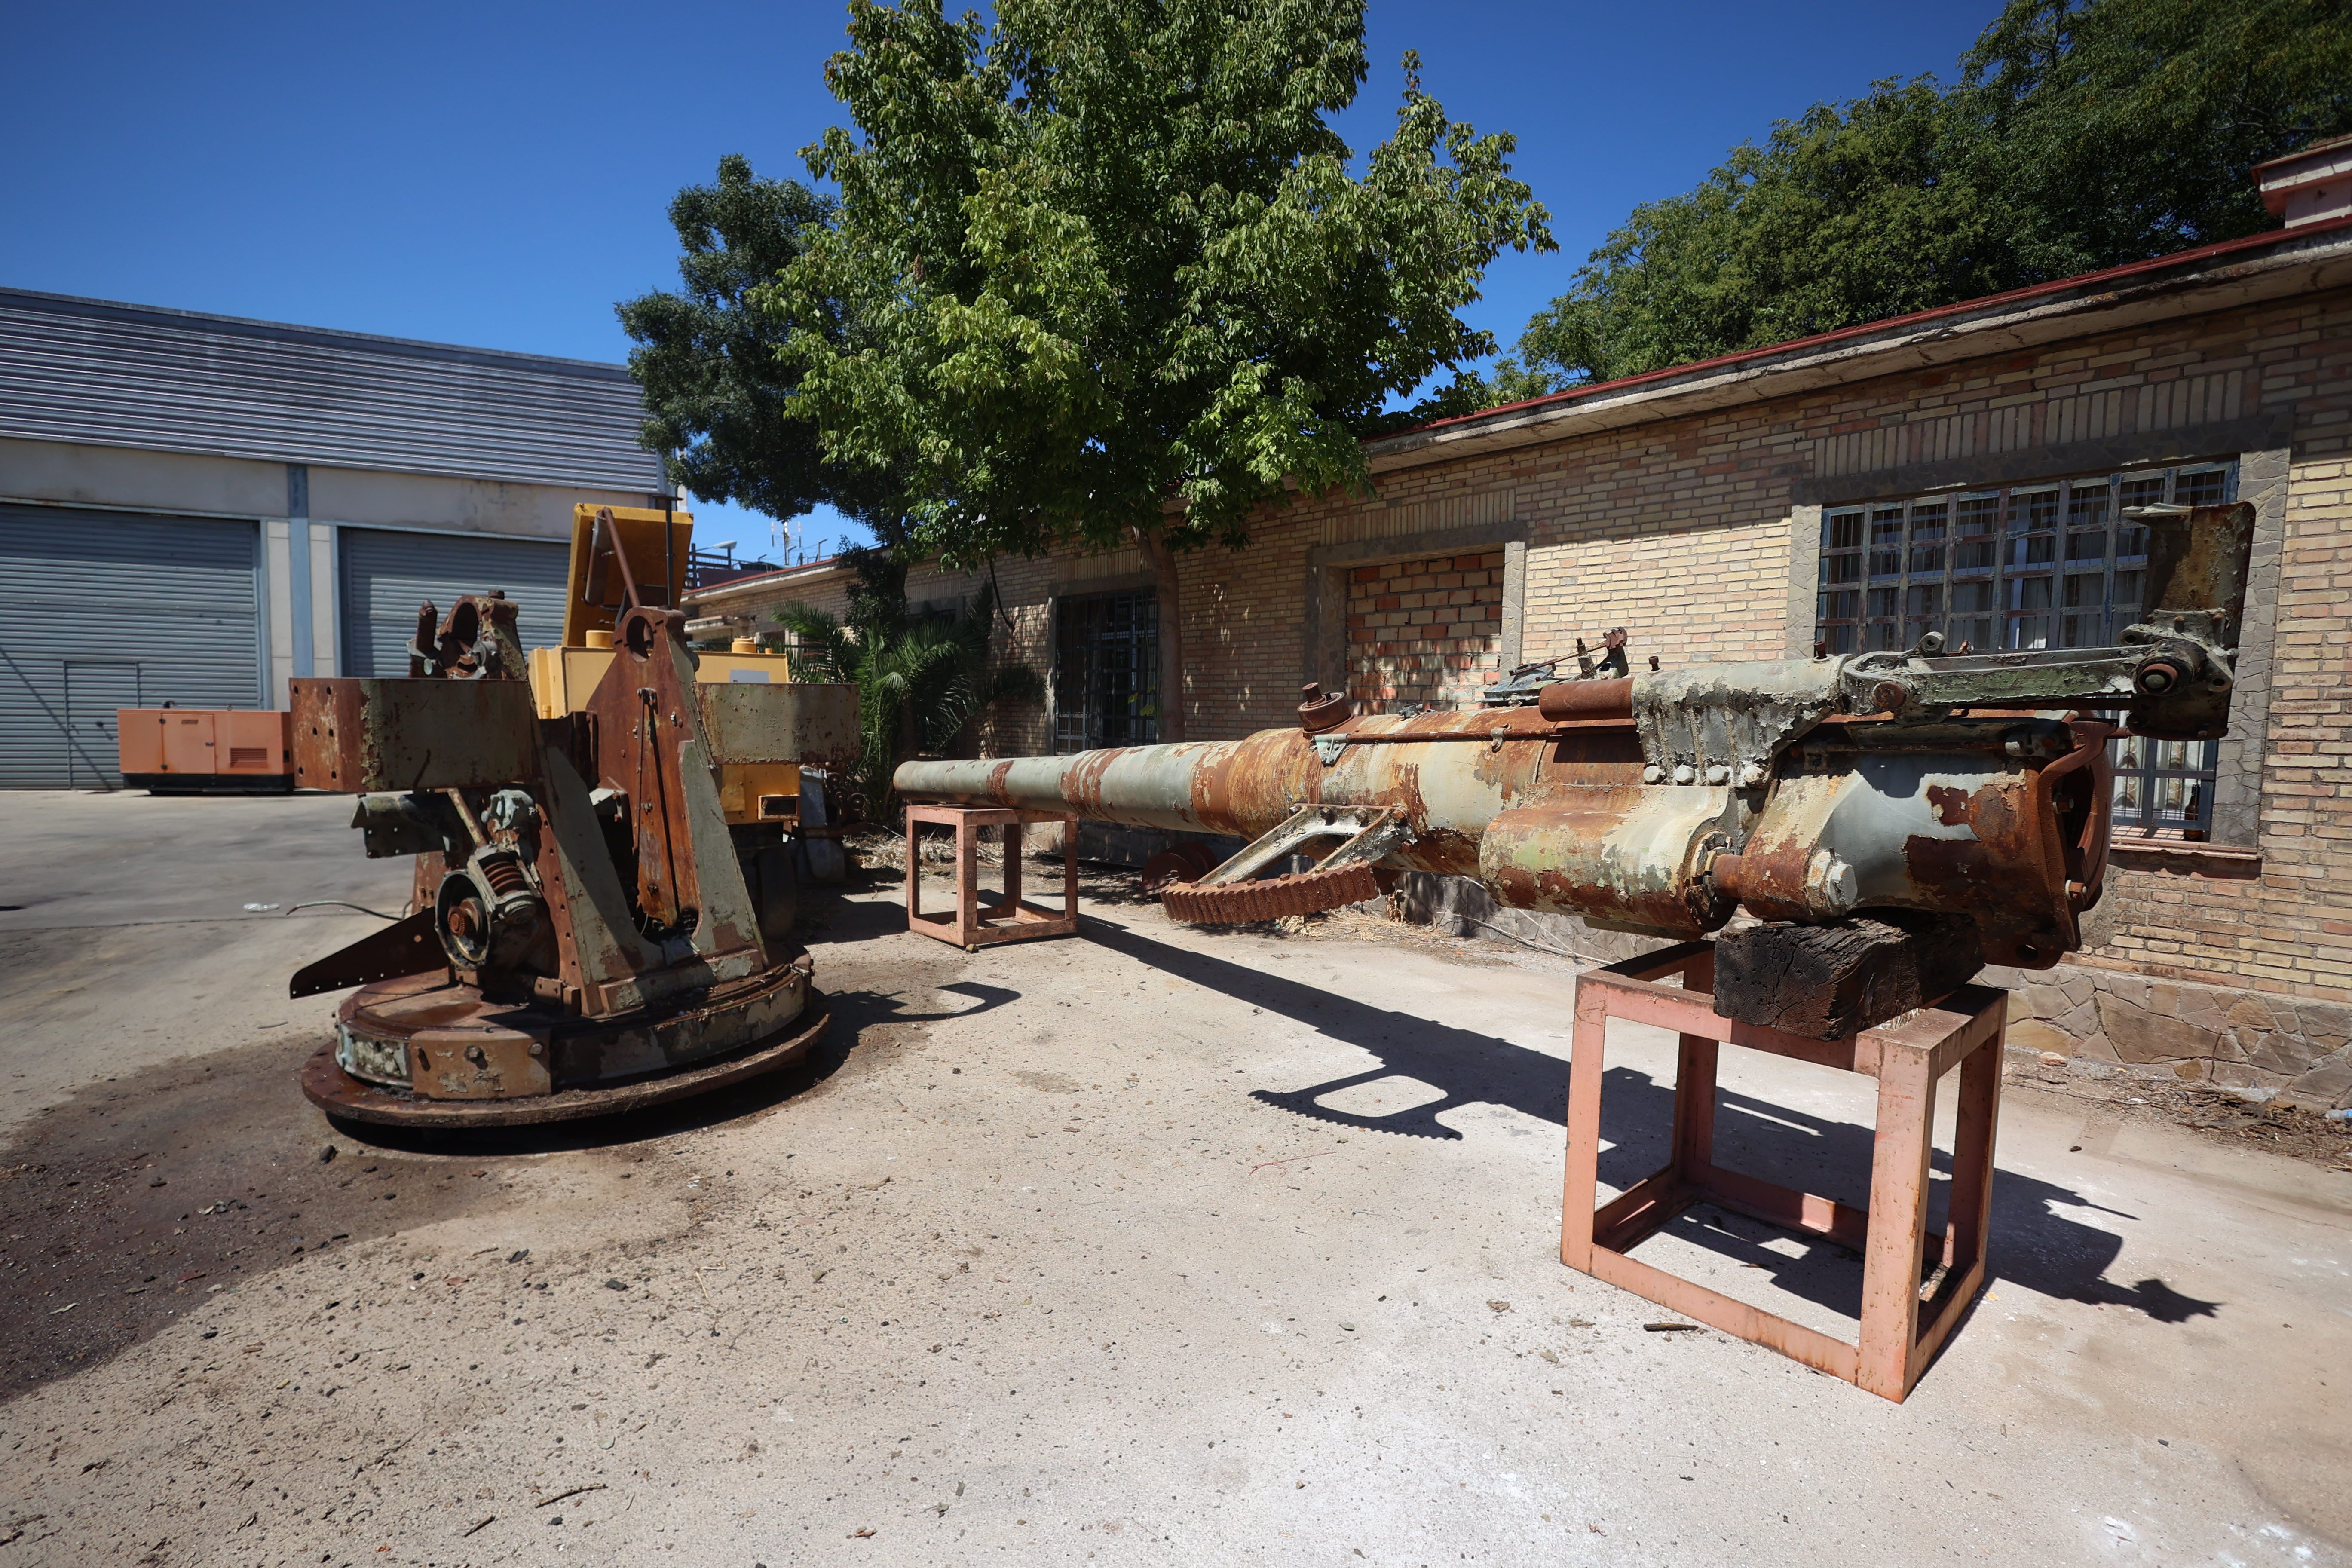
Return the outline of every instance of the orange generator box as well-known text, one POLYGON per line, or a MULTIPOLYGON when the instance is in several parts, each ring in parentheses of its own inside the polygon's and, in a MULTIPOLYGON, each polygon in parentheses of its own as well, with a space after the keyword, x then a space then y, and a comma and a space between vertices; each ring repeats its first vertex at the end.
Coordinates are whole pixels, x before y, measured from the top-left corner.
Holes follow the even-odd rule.
POLYGON ((209 710, 170 708, 117 710, 120 766, 126 785, 160 794, 208 792, 282 793, 293 790, 290 711, 264 710, 209 710))

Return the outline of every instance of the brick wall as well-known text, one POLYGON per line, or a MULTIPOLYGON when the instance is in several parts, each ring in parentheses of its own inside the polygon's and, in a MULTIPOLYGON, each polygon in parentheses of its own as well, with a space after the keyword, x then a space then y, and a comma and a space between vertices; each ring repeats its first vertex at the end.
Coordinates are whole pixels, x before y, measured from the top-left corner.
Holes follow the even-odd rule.
POLYGON ((1358 567, 1349 574, 1347 613, 1349 696, 1358 713, 1391 713, 1411 703, 1439 710, 1475 708, 1481 689, 1499 678, 1503 553, 1499 551, 1358 567))
POLYGON ((1521 658, 1553 658, 1614 624, 1627 626, 1635 668, 1654 654, 1666 664, 1782 657, 1811 640, 1809 609, 1792 577, 1810 552, 1794 536, 1797 480, 1933 461, 2027 462, 2039 449, 2138 431, 2283 416, 2291 432, 2266 735, 2248 763, 2259 869, 2218 876, 2189 869, 2114 869, 2094 926, 2102 939, 2053 973, 2011 976, 2032 1036, 2095 1057, 2336 1103, 2352 1095, 2352 295, 2337 290, 1854 384, 1750 405, 1380 475, 1377 496, 1307 498, 1266 514, 1246 551, 1182 560, 1190 734, 1207 739, 1282 723, 1310 661, 1301 622, 1312 550, 1437 531, 1471 516, 1517 524, 1528 541, 1521 658))

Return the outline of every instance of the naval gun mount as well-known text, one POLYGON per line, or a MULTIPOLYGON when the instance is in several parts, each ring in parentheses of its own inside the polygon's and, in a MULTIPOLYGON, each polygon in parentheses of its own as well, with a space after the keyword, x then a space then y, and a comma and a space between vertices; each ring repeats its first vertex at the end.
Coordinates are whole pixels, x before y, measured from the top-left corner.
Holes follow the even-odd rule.
POLYGON ((2081 920, 2103 894, 2111 817, 2110 737, 2212 740, 2226 731, 2254 518, 2248 503, 2140 510, 2151 535, 2147 607, 2113 647, 1947 655, 1932 633, 1912 648, 1624 674, 1621 648, 1580 679, 1502 682, 1479 710, 1402 716, 1351 715, 1347 701, 1308 688, 1297 724, 1234 740, 1108 749, 1055 757, 907 763, 893 782, 908 800, 1069 813, 1095 821, 1250 839, 1224 864, 1160 889, 1170 916, 1197 922, 1245 921, 1338 908, 1372 895, 1405 869, 1476 879, 1505 906, 1583 917, 1591 926, 1676 941, 1725 932, 1717 948, 1717 1012, 1816 1039, 1843 1038, 1954 990, 1989 963, 2043 970, 2083 944, 2081 920), (1312 869, 1281 869, 1303 853, 1312 869))
POLYGON ((579 710, 541 717, 524 673, 510 601, 469 595, 412 647, 412 679, 302 679, 291 683, 297 784, 359 795, 356 821, 371 857, 415 856, 413 913, 297 973, 289 992, 297 998, 359 986, 338 1008, 334 1039, 305 1067, 304 1091, 331 1117, 438 1129, 492 1127, 609 1114, 719 1089, 798 1060, 823 1034, 828 1018, 809 953, 793 942, 789 888, 772 874, 772 830, 730 828, 719 782, 726 771, 790 764, 842 766, 858 752, 857 692, 851 685, 697 682, 683 616, 644 590, 609 516, 599 513, 593 552, 623 583, 608 667, 579 710))

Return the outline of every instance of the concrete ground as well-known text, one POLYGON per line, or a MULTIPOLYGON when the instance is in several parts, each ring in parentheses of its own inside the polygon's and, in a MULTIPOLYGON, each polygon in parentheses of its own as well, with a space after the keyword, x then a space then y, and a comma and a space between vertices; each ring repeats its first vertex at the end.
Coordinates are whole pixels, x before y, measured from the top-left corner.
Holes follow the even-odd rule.
MULTIPOLYGON (((294 1086, 333 1000, 285 1001, 287 973, 373 925, 352 910, 247 911, 323 896, 396 908, 405 863, 363 860, 344 800, 0 796, 0 1279, 12 1345, 0 1413, 0 1563, 2352 1563, 2352 1175, 2214 1144, 2024 1079, 2004 1099, 1990 1288, 1908 1403, 1896 1406, 1719 1333, 1645 1331, 1672 1314, 1559 1265, 1562 1115, 1573 974, 1565 962, 1343 921, 1285 931, 1188 930, 1134 900, 1094 903, 1086 937, 963 953, 904 931, 892 888, 854 893, 814 946, 837 1022, 822 1058, 764 1089, 633 1125, 478 1142, 359 1139, 328 1127, 294 1086)), ((1864 1084, 1827 1070, 1727 1052, 1721 1161, 1856 1196, 1865 1167, 1864 1084)), ((1850 1325, 1857 1265, 1833 1249, 1700 1213, 1641 1253, 1825 1328, 1850 1325)), ((1630 1027, 1612 1038, 1603 1173, 1622 1183, 1655 1163, 1672 1038, 1630 1027)))

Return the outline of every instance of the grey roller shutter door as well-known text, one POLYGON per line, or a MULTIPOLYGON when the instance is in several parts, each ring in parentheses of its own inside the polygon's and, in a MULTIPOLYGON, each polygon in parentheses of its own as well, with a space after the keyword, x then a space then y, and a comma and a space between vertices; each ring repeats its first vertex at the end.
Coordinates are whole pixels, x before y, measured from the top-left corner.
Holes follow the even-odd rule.
POLYGON ((264 704, 257 523, 26 507, 0 507, 0 788, 91 787, 119 784, 115 709, 127 706, 257 707, 264 704))
POLYGON ((419 604, 429 599, 445 616, 457 597, 500 589, 517 605, 520 639, 526 649, 560 645, 569 564, 568 542, 345 528, 341 531, 342 674, 400 678, 407 673, 407 645, 414 637, 419 604))

